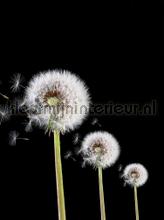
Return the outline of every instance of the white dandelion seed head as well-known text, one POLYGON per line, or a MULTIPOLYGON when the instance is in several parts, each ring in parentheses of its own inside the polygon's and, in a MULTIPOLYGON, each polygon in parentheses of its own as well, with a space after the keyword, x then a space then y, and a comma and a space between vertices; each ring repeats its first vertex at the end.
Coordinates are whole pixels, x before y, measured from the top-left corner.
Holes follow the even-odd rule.
POLYGON ((89 98, 88 90, 83 82, 76 76, 67 71, 61 71, 55 70, 53 71, 43 72, 33 77, 29 84, 26 90, 25 101, 27 106, 29 110, 32 109, 36 111, 33 115, 39 118, 38 122, 40 127, 47 128, 50 124, 51 130, 57 129, 62 131, 66 131, 73 130, 76 126, 80 125, 88 113, 90 101, 90 96, 89 98))
POLYGON ((118 158, 120 154, 120 147, 116 139, 110 133, 102 131, 97 131, 99 132, 94 132, 89 134, 84 138, 80 152, 82 155, 84 159, 84 164, 88 164, 92 165, 97 168, 98 167, 106 168, 109 167, 115 163, 118 158))
POLYGON ((23 83, 23 78, 21 74, 19 73, 16 74, 15 73, 11 79, 10 84, 11 82, 11 87, 10 87, 12 92, 16 92, 20 90, 21 86, 22 81, 23 83))
POLYGON ((16 145, 17 139, 19 137, 19 133, 18 132, 14 130, 15 131, 11 131, 9 134, 9 145, 14 146, 16 145))
POLYGON ((145 167, 141 164, 137 163, 133 163, 133 164, 128 165, 124 170, 122 177, 124 178, 125 183, 130 184, 128 185, 134 186, 136 185, 137 187, 141 186, 145 184, 148 178, 148 173, 145 167))

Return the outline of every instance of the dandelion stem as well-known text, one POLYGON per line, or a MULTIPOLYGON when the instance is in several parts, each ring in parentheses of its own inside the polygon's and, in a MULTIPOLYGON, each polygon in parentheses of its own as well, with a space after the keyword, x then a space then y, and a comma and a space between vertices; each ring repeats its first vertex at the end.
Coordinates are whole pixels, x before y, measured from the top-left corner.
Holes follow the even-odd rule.
POLYGON ((102 169, 100 166, 98 169, 98 174, 99 188, 100 203, 101 218, 101 220, 106 220, 105 206, 104 195, 103 182, 103 178, 102 169))
POLYGON ((139 213, 138 200, 137 190, 137 186, 135 184, 134 186, 134 194, 135 208, 136 220, 139 220, 139 213))
POLYGON ((54 144, 55 162, 56 180, 57 191, 58 209, 58 216, 59 220, 66 220, 65 206, 64 189, 63 182, 62 165, 61 160, 60 143, 60 135, 59 131, 54 130, 54 144))

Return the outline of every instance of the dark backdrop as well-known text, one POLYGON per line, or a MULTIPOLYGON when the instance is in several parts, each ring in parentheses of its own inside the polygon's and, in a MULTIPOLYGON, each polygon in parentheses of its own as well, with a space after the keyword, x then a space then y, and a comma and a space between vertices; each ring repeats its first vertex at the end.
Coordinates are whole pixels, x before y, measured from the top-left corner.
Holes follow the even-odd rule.
MULTIPOLYGON (((40 71, 57 68, 69 70, 76 73, 85 81, 89 88, 94 103, 106 103, 110 101, 121 103, 137 103, 141 104, 156 100, 159 107, 159 94, 160 90, 159 77, 162 72, 163 47, 162 36, 162 9, 157 13, 154 4, 149 1, 133 1, 123 2, 116 1, 106 5, 95 3, 91 5, 79 3, 74 10, 75 3, 69 7, 64 3, 60 6, 55 5, 49 8, 45 7, 41 10, 39 6, 29 5, 24 5, 21 10, 16 11, 10 6, 2 16, 1 67, 1 92, 12 96, 9 90, 9 82, 11 75, 18 72, 25 76, 26 82, 35 74, 40 71)), ((132 162, 139 162, 144 164, 149 172, 149 181, 138 190, 140 213, 141 219, 149 219, 155 211, 156 203, 156 182, 160 163, 158 162, 159 152, 159 131, 158 127, 159 117, 159 108, 157 115, 152 116, 97 115, 100 124, 92 125, 93 115, 88 118, 79 129, 62 137, 62 153, 67 215, 68 220, 100 220, 97 175, 96 171, 89 167, 81 168, 81 158, 74 158, 64 159, 65 153, 69 150, 74 150, 79 147, 80 143, 75 146, 72 142, 73 136, 78 132, 81 140, 88 132, 101 129, 113 133, 120 143, 122 152, 119 161, 111 168, 104 171, 104 185, 107 214, 107 219, 135 219, 134 212, 133 192, 131 188, 123 186, 123 182, 120 178, 120 168, 132 162)), ((56 193, 54 171, 53 144, 53 138, 45 135, 43 131, 36 129, 31 133, 24 133, 24 118, 16 116, 0 126, 1 145, 0 149, 1 165, 1 196, 2 219, 41 219, 53 220, 57 218, 56 193), (8 133, 12 130, 18 130, 22 136, 30 138, 28 142, 19 141, 16 146, 8 146, 8 133)), ((0 102, 4 105, 5 101, 1 98, 0 102)))

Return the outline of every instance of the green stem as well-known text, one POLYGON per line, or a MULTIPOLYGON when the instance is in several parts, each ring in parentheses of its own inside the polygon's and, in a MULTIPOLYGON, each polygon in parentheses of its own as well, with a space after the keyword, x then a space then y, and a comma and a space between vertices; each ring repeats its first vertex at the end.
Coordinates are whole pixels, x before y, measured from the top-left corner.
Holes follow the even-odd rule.
POLYGON ((58 210, 58 219, 61 220, 66 220, 65 206, 64 189, 63 182, 62 165, 61 160, 60 143, 60 135, 59 131, 54 131, 54 144, 55 162, 56 180, 57 192, 58 210))
POLYGON ((135 184, 134 189, 134 194, 135 208, 136 220, 139 220, 139 213, 138 200, 137 190, 137 186, 135 184))
POLYGON ((98 169, 98 174, 99 188, 100 205, 101 216, 101 220, 106 220, 105 204, 104 197, 103 181, 103 179, 102 169, 100 166, 98 169))

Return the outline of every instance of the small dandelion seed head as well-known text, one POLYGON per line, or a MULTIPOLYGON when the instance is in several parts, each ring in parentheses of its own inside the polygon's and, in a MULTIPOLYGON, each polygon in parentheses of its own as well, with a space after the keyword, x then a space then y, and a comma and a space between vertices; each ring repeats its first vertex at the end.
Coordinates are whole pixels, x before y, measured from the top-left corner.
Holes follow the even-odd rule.
POLYGON ((67 131, 72 130, 76 127, 81 124, 86 117, 88 113, 90 101, 90 96, 89 98, 88 90, 83 82, 76 76, 67 71, 60 71, 54 70, 56 71, 50 71, 41 73, 33 77, 29 84, 28 88, 26 89, 26 93, 25 98, 28 109, 33 109, 37 112, 36 117, 39 117, 39 124, 45 128, 48 126, 50 126, 52 130, 56 129, 60 130, 64 132, 67 131))
POLYGON ((120 147, 116 139, 110 133, 101 131, 97 131, 99 132, 94 132, 89 134, 84 138, 80 152, 82 155, 84 159, 84 164, 89 164, 96 168, 99 167, 105 168, 109 167, 115 163, 118 158, 120 154, 120 147))
POLYGON ((12 92, 16 92, 20 90, 21 86, 22 81, 23 83, 23 78, 21 74, 19 73, 16 74, 15 73, 11 79, 10 84, 11 82, 11 87, 10 87, 12 92))
POLYGON ((14 130, 15 131, 11 131, 9 134, 9 145, 14 146, 16 145, 17 139, 19 137, 19 133, 18 132, 14 130))
POLYGON ((132 186, 137 186, 137 187, 141 186, 145 184, 148 178, 148 173, 145 167, 141 164, 137 163, 135 163, 128 165, 124 170, 123 174, 122 176, 126 184, 128 184, 132 186))

